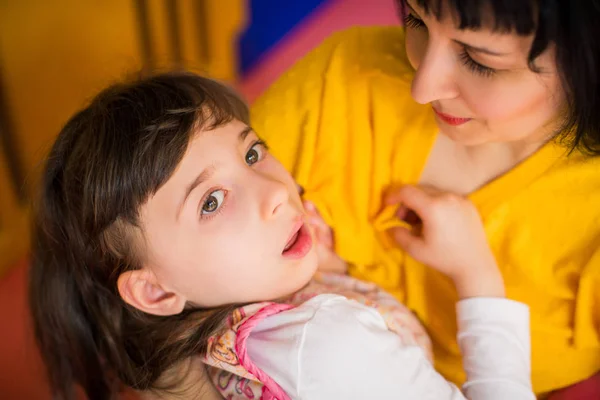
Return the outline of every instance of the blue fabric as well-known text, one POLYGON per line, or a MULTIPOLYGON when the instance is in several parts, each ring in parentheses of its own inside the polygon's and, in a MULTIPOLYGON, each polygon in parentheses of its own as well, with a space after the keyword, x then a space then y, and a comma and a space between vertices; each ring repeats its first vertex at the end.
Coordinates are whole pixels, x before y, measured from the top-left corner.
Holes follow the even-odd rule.
POLYGON ((249 26, 239 39, 238 46, 240 64, 239 69, 242 74, 248 72, 270 48, 278 42, 304 19, 312 13, 318 6, 332 0, 248 0, 249 14, 249 26))

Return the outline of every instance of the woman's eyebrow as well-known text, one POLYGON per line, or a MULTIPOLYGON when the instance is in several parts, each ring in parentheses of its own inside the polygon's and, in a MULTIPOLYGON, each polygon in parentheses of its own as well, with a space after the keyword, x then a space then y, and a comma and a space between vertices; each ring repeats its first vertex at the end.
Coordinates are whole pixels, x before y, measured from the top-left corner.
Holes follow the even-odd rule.
POLYGON ((460 45, 473 52, 476 52, 494 56, 504 56, 510 53, 506 53, 498 52, 482 47, 479 47, 471 45, 455 39, 453 39, 453 42, 460 45))
POLYGON ((414 8, 410 3, 408 0, 406 0, 405 3, 409 10, 410 11, 417 13, 416 12, 414 8))
MULTIPOLYGON (((504 53, 491 50, 484 47, 480 47, 471 45, 455 39, 453 39, 453 42, 464 47, 465 48, 470 51, 489 55, 494 56, 504 56, 509 53, 504 53)), ((418 16, 419 15, 414 8, 408 0, 405 3, 410 11, 418 16)))

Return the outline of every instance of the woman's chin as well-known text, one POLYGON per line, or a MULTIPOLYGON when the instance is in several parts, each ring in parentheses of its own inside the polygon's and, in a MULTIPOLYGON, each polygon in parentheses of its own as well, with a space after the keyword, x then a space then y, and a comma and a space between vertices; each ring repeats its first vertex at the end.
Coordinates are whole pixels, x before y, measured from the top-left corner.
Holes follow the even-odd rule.
POLYGON ((453 142, 460 145, 468 147, 486 144, 489 142, 484 135, 481 134, 481 131, 477 131, 476 129, 469 129, 465 126, 451 127, 453 126, 439 126, 441 135, 442 134, 453 142))

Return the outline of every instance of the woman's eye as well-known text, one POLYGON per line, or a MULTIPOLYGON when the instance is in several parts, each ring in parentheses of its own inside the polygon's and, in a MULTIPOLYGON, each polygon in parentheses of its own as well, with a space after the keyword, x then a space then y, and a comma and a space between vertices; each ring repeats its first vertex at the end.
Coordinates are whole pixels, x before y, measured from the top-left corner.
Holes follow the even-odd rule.
POLYGON ((248 151, 245 156, 245 161, 249 166, 254 164, 263 159, 266 151, 266 145, 263 141, 259 141, 254 144, 248 151))
POLYGON ((459 56, 462 62, 469 70, 478 75, 485 77, 491 77, 498 71, 494 69, 483 65, 475 61, 471 57, 465 49, 463 49, 459 56))
POLYGON ((219 209, 223 202, 225 194, 225 190, 216 190, 209 195, 206 199, 202 207, 202 214, 209 214, 213 213, 219 209))
POLYGON ((411 28, 416 28, 414 29, 420 28, 425 26, 424 21, 416 17, 411 13, 408 13, 404 18, 404 23, 406 27, 411 28))

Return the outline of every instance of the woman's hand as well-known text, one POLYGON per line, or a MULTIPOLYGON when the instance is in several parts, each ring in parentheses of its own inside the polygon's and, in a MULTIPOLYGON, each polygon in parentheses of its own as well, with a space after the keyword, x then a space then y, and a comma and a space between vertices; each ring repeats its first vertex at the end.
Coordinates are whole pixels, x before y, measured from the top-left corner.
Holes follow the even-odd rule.
POLYGON ((482 296, 487 297, 501 297, 505 296, 502 277, 488 243, 481 219, 475 206, 465 197, 427 187, 405 186, 387 196, 386 201, 388 205, 400 204, 396 216, 411 225, 412 229, 401 227, 390 229, 397 244, 415 259, 449 276, 454 282, 461 298, 482 296))
POLYGON ((312 202, 306 201, 303 202, 307 215, 307 222, 312 230, 319 262, 318 270, 326 272, 331 272, 345 274, 347 271, 347 263, 339 257, 335 252, 333 248, 333 231, 325 222, 312 202))

